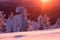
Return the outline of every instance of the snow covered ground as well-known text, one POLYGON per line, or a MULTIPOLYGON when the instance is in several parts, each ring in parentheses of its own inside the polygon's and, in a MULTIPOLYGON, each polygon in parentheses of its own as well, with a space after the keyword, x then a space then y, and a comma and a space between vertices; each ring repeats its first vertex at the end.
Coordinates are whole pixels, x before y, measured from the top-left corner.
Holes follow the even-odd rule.
POLYGON ((60 40, 60 29, 53 29, 51 30, 46 30, 38 31, 40 30, 34 31, 22 32, 18 32, 10 33, 6 33, 0 34, 0 40, 60 40))

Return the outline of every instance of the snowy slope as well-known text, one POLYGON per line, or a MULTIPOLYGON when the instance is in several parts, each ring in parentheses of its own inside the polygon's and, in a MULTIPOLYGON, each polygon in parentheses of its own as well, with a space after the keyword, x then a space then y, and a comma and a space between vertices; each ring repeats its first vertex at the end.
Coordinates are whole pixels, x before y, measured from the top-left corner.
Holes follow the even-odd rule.
POLYGON ((60 29, 52 29, 54 30, 49 30, 37 31, 33 31, 25 32, 21 32, 9 33, 0 34, 0 40, 60 40, 60 29))

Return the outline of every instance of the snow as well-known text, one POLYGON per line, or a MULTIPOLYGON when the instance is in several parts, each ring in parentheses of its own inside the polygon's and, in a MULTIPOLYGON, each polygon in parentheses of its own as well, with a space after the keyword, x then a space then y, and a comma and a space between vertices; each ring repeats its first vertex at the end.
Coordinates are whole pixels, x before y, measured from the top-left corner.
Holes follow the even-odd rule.
POLYGON ((60 40, 60 29, 50 29, 48 30, 40 30, 34 31, 22 32, 18 32, 10 33, 6 33, 0 34, 0 40, 60 40))

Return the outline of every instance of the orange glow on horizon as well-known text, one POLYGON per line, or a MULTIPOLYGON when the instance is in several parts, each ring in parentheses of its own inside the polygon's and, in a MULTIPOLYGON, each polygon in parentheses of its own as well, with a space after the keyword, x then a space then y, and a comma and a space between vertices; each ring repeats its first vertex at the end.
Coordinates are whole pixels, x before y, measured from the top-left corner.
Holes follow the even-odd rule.
POLYGON ((40 4, 41 11, 46 11, 52 7, 52 1, 54 0, 40 0, 40 2, 41 6, 40 4))
POLYGON ((41 0, 42 3, 46 3, 50 2, 50 0, 41 0))

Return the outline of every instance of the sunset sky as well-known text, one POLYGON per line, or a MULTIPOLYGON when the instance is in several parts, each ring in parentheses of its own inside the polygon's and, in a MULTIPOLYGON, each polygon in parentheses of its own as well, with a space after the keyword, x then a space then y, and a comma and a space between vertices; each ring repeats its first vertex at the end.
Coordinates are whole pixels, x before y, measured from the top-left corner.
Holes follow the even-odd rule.
POLYGON ((16 7, 14 6, 18 5, 21 5, 25 7, 28 11, 28 13, 29 13, 34 17, 38 16, 41 12, 41 14, 46 14, 44 13, 48 14, 51 18, 58 18, 59 17, 60 19, 60 0, 0 0, 1 3, 0 3, 2 6, 0 6, 1 7, 0 10, 2 7, 3 10, 8 9, 6 10, 11 9, 9 10, 13 9, 12 10, 14 9, 15 10, 16 7), (14 3, 16 4, 11 4, 14 3), (4 2, 5 2, 5 3, 4 4, 4 2), (2 4, 3 4, 4 5, 2 5, 2 4), (4 7, 5 7, 5 8, 4 9, 4 7), (15 8, 14 8, 14 7, 15 7, 15 8))

